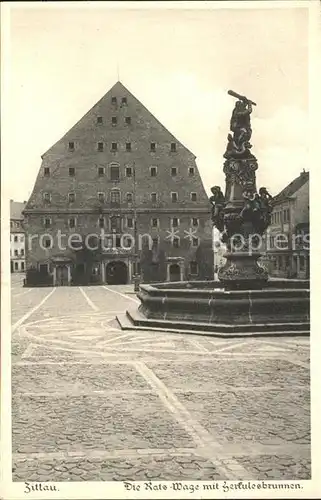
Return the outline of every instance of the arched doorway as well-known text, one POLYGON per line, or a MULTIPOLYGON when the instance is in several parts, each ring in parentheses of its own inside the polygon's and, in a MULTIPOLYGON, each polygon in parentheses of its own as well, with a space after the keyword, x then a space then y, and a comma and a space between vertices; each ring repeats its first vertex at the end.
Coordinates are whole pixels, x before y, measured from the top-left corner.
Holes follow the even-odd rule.
POLYGON ((121 261, 111 261, 113 262, 109 262, 106 266, 106 279, 107 283, 111 285, 122 284, 126 284, 128 280, 127 271, 127 267, 125 263, 121 261))
POLYGON ((180 281, 180 266, 177 264, 175 263, 170 265, 170 281, 180 281))

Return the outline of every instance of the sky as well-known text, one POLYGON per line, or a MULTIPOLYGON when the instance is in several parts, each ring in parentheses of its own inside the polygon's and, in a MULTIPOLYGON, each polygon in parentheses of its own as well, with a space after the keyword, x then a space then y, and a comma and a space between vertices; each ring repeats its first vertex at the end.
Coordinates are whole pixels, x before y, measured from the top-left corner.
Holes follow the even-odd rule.
POLYGON ((9 61, 9 101, 10 119, 6 123, 9 129, 10 162, 5 164, 5 174, 8 197, 17 201, 27 200, 32 190, 41 162, 41 155, 70 129, 119 79, 164 125, 171 133, 194 153, 206 190, 217 184, 224 186, 223 162, 230 117, 236 100, 227 94, 229 88, 257 102, 252 114, 252 151, 258 159, 257 184, 266 186, 274 196, 304 169, 308 170, 308 10, 303 8, 261 9, 163 9, 110 9, 104 2, 96 9, 87 9, 75 2, 77 9, 57 3, 49 8, 45 5, 25 8, 21 5, 11 10, 9 61))

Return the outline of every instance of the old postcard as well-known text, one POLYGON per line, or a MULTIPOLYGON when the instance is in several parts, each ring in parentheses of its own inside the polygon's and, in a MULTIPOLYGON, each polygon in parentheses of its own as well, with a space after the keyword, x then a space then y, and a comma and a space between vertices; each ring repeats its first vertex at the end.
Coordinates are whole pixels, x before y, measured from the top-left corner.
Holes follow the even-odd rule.
POLYGON ((2 310, 1 499, 46 498, 318 498, 321 492, 319 468, 320 340, 317 308, 320 243, 318 232, 319 199, 318 106, 317 54, 320 32, 320 2, 6 2, 1 5, 2 21, 2 310))

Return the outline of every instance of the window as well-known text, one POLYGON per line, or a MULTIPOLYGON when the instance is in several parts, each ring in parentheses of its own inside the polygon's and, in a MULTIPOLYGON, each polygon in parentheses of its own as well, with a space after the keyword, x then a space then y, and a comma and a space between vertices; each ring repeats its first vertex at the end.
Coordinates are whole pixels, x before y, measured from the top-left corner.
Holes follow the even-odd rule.
POLYGON ((300 255, 302 256, 299 256, 299 261, 300 271, 303 271, 305 267, 305 261, 304 256, 300 255))
POLYGON ((132 167, 126 167, 126 177, 132 177, 132 167))
POLYGON ((111 192, 111 196, 110 201, 111 199, 111 205, 114 206, 119 206, 120 202, 120 191, 118 190, 112 190, 111 192))
POLYGON ((180 238, 176 236, 174 238, 173 236, 172 244, 174 248, 179 248, 180 244, 180 238))
POLYGON ((41 274, 45 274, 48 273, 48 264, 40 264, 39 266, 39 270, 41 274))
POLYGON ((193 275, 197 275, 198 273, 198 263, 195 261, 191 261, 190 264, 190 274, 193 275))
POLYGON ((126 143, 126 151, 131 151, 131 143, 126 143))
POLYGON ((190 195, 191 199, 191 201, 197 201, 197 196, 196 192, 192 192, 190 195))
POLYGON ((69 220, 69 227, 71 228, 75 228, 76 224, 76 220, 75 217, 70 217, 69 220))
POLYGON ((98 198, 99 202, 104 202, 105 200, 105 193, 101 192, 98 193, 98 198))
POLYGON ((44 220, 44 226, 46 227, 50 227, 51 225, 51 218, 47 217, 45 217, 44 220))
POLYGON ((179 223, 179 219, 176 217, 175 217, 171 219, 171 223, 172 227, 178 227, 179 223))
POLYGON ((115 104, 113 105, 117 104, 117 97, 112 97, 111 100, 112 104, 115 104))
POLYGON ((192 218, 192 226, 197 227, 199 225, 199 221, 198 218, 192 218))
POLYGON ((127 116, 126 118, 125 116, 125 123, 128 125, 132 124, 131 123, 131 117, 127 116))
POLYGON ((49 167, 45 167, 44 170, 44 176, 48 177, 49 175, 50 177, 50 169, 49 167))
POLYGON ((24 262, 21 262, 21 270, 24 271, 24 262))
POLYGON ((102 152, 104 150, 104 146, 103 142, 98 142, 98 148, 97 146, 98 151, 102 152))
POLYGON ((128 249, 132 247, 133 242, 131 238, 126 236, 124 237, 123 238, 123 248, 128 248, 128 249))
POLYGON ((171 170, 171 176, 173 176, 173 177, 177 175, 177 168, 176 167, 172 167, 171 170))
POLYGON ((51 199, 51 194, 46 192, 46 193, 43 194, 43 198, 46 203, 50 203, 51 199))
POLYGON ((151 220, 151 224, 153 228, 158 228, 159 222, 158 218, 152 218, 151 220))
POLYGON ((114 217, 111 217, 110 222, 111 230, 113 231, 120 232, 121 230, 121 221, 120 217, 116 216, 112 216, 114 217))
POLYGON ((10 227, 13 228, 13 221, 10 221, 10 227))
POLYGON ((14 251, 14 255, 17 256, 18 256, 18 251, 16 248, 14 251))
POLYGON ((127 105, 127 97, 122 97, 121 101, 122 105, 127 105))
POLYGON ((99 228, 104 228, 105 224, 105 220, 103 216, 100 216, 98 222, 99 228))
POLYGON ((156 177, 157 173, 157 167, 150 167, 150 176, 152 177, 156 177))
POLYGON ((117 117, 113 116, 112 119, 112 126, 115 126, 117 123, 117 117))
POLYGON ((47 248, 51 248, 51 242, 50 238, 46 238, 44 241, 44 247, 47 248))
POLYGON ((70 151, 74 151, 75 148, 74 143, 72 140, 70 143, 69 141, 68 148, 70 151))
POLYGON ((18 242, 18 236, 14 236, 14 242, 18 242))
POLYGON ((176 143, 171 143, 171 152, 176 152, 176 143))
POLYGON ((112 151, 117 151, 118 148, 117 143, 113 142, 112 145, 112 149, 111 147, 112 151))
POLYGON ((20 242, 23 243, 24 241, 24 236, 23 234, 20 238, 20 242))
POLYGON ((194 167, 189 167, 188 172, 189 170, 189 176, 194 176, 195 171, 194 167))
POLYGON ((127 226, 128 228, 132 228, 134 227, 134 223, 132 222, 134 222, 132 217, 127 217, 127 226))
POLYGON ((69 193, 68 195, 68 199, 69 203, 71 203, 75 202, 75 193, 69 193))
POLYGON ((152 203, 156 203, 157 201, 157 193, 151 193, 151 199, 152 203))
POLYGON ((126 195, 126 199, 127 203, 132 203, 133 201, 133 194, 131 193, 127 193, 126 195))
POLYGON ((69 176, 75 176, 75 168, 73 167, 69 167, 69 176))
POLYGON ((16 261, 14 265, 15 265, 15 270, 18 270, 18 264, 16 261))
POLYGON ((104 167, 98 167, 98 176, 104 176, 105 171, 104 167))
POLYGON ((97 116, 97 124, 102 124, 103 123, 103 119, 102 116, 97 116))
POLYGON ((156 150, 156 143, 152 142, 150 145, 150 150, 153 152, 157 151, 156 150))
POLYGON ((118 166, 115 165, 110 167, 110 179, 114 181, 119 180, 120 176, 120 171, 119 166, 118 166))
POLYGON ((198 247, 199 243, 199 239, 197 237, 193 237, 192 240, 192 246, 194 247, 198 247))
POLYGON ((178 193, 176 192, 172 192, 171 195, 171 200, 174 204, 175 203, 178 201, 178 193))

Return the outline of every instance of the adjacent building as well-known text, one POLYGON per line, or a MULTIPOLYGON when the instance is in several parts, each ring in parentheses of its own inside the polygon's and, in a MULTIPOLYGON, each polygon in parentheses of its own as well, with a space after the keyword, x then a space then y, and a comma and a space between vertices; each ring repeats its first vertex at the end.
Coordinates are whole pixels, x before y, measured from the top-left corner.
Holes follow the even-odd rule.
POLYGON ((265 260, 270 276, 275 277, 308 279, 310 271, 309 248, 309 172, 304 171, 288 185, 277 195, 273 199, 273 208, 271 224, 267 231, 265 242, 266 249, 265 260))
POLYGON ((95 283, 132 283, 135 274, 140 274, 143 282, 213 278, 212 228, 209 202, 195 161, 196 157, 155 118, 121 83, 117 82, 110 91, 55 144, 42 157, 42 162, 32 193, 24 211, 27 240, 26 252, 27 280, 60 285, 95 283))
POLYGON ((23 222, 23 211, 27 202, 16 202, 10 199, 10 263, 11 273, 25 272, 25 234, 23 222))

